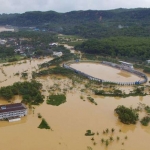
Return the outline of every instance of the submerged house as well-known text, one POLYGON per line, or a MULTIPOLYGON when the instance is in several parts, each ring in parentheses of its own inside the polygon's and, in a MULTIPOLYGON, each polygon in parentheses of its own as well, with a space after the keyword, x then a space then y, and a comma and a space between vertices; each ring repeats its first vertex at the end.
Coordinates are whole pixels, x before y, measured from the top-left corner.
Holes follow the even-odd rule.
POLYGON ((20 118, 27 115, 27 109, 25 105, 21 103, 13 103, 15 104, 0 105, 0 120, 4 119, 8 119, 9 122, 17 121, 21 119, 20 118))

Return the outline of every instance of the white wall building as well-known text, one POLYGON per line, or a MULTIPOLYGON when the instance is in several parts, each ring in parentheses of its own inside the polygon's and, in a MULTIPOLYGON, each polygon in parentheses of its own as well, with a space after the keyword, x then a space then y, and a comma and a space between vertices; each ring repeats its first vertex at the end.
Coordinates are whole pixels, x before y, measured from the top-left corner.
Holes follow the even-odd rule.
POLYGON ((61 52, 53 52, 53 56, 58 56, 59 57, 63 55, 63 53, 61 52))
POLYGON ((25 105, 21 103, 13 103, 15 104, 0 105, 0 119, 6 119, 11 120, 15 119, 16 121, 20 119, 19 118, 27 115, 27 109, 25 105))

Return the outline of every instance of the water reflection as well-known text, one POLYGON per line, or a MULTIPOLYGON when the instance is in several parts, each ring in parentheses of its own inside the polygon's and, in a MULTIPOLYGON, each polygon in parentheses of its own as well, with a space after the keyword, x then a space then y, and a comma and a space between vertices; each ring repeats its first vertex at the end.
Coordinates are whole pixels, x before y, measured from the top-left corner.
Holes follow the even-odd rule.
POLYGON ((27 119, 27 116, 23 117, 22 117, 20 121, 12 122, 4 121, 0 121, 0 129, 2 127, 6 127, 10 126, 19 125, 25 123, 26 123, 27 119))

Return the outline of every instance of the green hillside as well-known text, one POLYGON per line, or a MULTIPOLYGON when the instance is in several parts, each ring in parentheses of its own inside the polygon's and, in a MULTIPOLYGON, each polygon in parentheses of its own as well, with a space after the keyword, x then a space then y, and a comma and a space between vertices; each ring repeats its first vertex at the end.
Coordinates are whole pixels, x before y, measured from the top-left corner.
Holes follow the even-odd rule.
POLYGON ((4 14, 0 15, 0 25, 10 25, 20 27, 36 27, 40 29, 44 29, 50 31, 66 34, 72 34, 79 35, 84 37, 89 38, 93 37, 98 38, 114 36, 149 36, 150 34, 150 9, 143 8, 140 8, 136 9, 126 9, 104 10, 97 10, 77 11, 73 11, 65 13, 60 13, 52 11, 42 12, 38 11, 28 12, 21 14, 4 14))

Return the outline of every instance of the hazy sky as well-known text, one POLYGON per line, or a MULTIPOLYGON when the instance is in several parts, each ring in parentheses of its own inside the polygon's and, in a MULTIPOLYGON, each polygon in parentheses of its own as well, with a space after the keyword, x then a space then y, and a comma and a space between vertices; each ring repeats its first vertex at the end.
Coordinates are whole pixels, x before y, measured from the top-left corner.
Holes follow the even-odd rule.
POLYGON ((53 10, 59 12, 66 12, 74 10, 86 10, 90 9, 95 10, 105 10, 119 8, 132 8, 143 7, 145 8, 150 7, 150 0, 0 0, 0 13, 22 13, 28 11, 33 11, 37 10, 44 11, 53 10))

